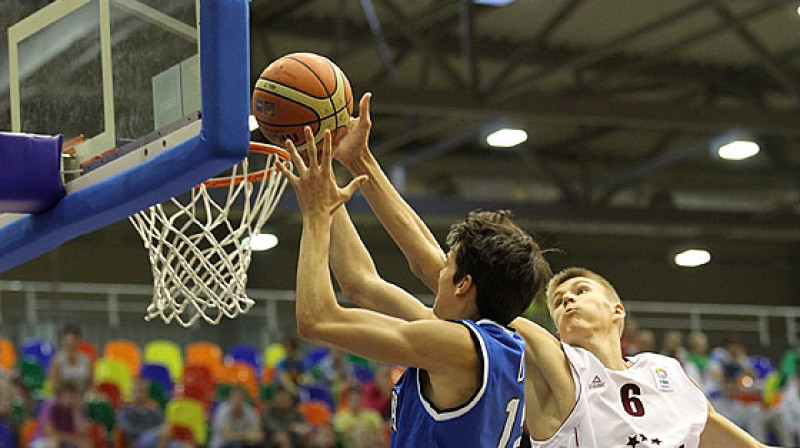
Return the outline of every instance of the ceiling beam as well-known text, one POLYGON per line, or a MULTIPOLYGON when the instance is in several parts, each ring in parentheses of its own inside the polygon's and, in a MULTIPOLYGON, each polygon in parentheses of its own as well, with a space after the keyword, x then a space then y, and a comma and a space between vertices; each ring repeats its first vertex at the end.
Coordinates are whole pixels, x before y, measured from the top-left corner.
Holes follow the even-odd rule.
POLYGON ((530 93, 499 104, 485 104, 480 98, 460 92, 433 90, 420 91, 412 88, 391 87, 379 87, 374 89, 374 113, 400 113, 424 116, 448 116, 456 112, 465 118, 483 119, 500 115, 559 123, 581 124, 591 126, 616 126, 655 129, 679 129, 707 132, 717 132, 742 127, 765 133, 792 136, 800 136, 800 111, 764 111, 741 107, 699 106, 676 104, 669 102, 643 102, 566 98, 557 95, 541 93, 530 93))

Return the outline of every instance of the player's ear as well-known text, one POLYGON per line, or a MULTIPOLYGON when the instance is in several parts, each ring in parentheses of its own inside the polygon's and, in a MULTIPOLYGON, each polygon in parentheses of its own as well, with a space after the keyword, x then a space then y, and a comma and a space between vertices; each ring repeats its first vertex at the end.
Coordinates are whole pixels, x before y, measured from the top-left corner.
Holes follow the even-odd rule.
POLYGON ((624 307, 625 306, 620 303, 613 303, 612 305, 612 309, 614 316, 615 320, 618 320, 625 319, 626 315, 626 311, 624 307))
POLYGON ((466 295, 474 285, 473 279, 472 279, 471 275, 467 274, 458 281, 455 286, 455 295, 466 295))

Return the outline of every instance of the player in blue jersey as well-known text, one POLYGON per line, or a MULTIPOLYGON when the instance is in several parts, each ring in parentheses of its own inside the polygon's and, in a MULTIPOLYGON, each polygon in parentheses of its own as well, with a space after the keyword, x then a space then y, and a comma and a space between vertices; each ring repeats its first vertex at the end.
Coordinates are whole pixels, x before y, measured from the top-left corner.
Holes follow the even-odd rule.
MULTIPOLYGON (((303 217, 303 226, 298 263, 296 314, 299 334, 308 340, 337 347, 375 360, 409 366, 394 390, 392 408, 392 447, 492 447, 511 448, 520 444, 524 399, 524 341, 507 324, 525 310, 550 277, 550 269, 534 240, 513 223, 508 212, 475 212, 452 228, 447 240, 451 247, 438 276, 438 293, 432 312, 436 318, 411 322, 368 310, 341 307, 336 301, 328 267, 329 258, 338 280, 351 288, 365 288, 376 302, 414 299, 410 294, 380 278, 343 207, 358 186, 368 179, 361 175, 342 188, 337 186, 333 177, 331 135, 326 132, 321 151, 310 144, 306 162, 298 155, 291 142, 287 142, 296 174, 283 165, 278 166, 295 190, 303 217)), ((311 132, 306 130, 307 141, 314 141, 311 132)))

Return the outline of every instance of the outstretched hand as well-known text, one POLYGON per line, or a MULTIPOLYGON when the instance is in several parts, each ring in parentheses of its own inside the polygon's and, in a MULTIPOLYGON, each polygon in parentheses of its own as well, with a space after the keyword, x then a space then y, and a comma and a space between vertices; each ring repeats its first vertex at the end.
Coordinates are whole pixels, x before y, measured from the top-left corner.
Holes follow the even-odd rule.
POLYGON ((278 162, 276 167, 286 177, 296 193, 300 209, 304 217, 315 215, 323 215, 330 216, 340 206, 348 201, 359 186, 368 179, 365 174, 354 178, 342 189, 336 183, 332 167, 332 139, 330 131, 325 130, 322 146, 319 150, 314 142, 314 135, 309 127, 305 127, 304 132, 308 143, 307 156, 308 164, 302 159, 291 140, 287 140, 286 145, 297 173, 292 172, 284 163, 278 162))
POLYGON ((362 97, 359 103, 359 116, 356 118, 351 118, 346 135, 339 143, 335 149, 333 155, 337 160, 349 169, 361 157, 368 154, 368 141, 371 128, 370 105, 371 97, 371 93, 367 92, 362 97))

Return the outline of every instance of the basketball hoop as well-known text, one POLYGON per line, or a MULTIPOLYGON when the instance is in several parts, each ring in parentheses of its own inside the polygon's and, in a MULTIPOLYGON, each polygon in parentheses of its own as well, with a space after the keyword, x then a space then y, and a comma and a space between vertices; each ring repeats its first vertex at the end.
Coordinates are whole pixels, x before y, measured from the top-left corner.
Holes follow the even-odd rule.
POLYGON ((166 324, 174 320, 186 328, 202 318, 211 324, 218 324, 223 316, 234 318, 250 310, 254 303, 246 294, 247 272, 251 259, 251 249, 248 243, 260 230, 273 211, 286 185, 286 178, 278 173, 275 163, 279 160, 290 161, 288 151, 272 145, 250 142, 250 156, 233 167, 228 175, 208 180, 192 189, 185 197, 177 197, 137 213, 129 218, 144 241, 152 267, 154 290, 153 300, 147 309, 146 321, 159 316, 166 324), (251 170, 258 163, 250 158, 255 154, 264 155, 263 169, 251 170), (234 203, 241 204, 241 216, 237 218, 239 210, 231 211, 234 203))

